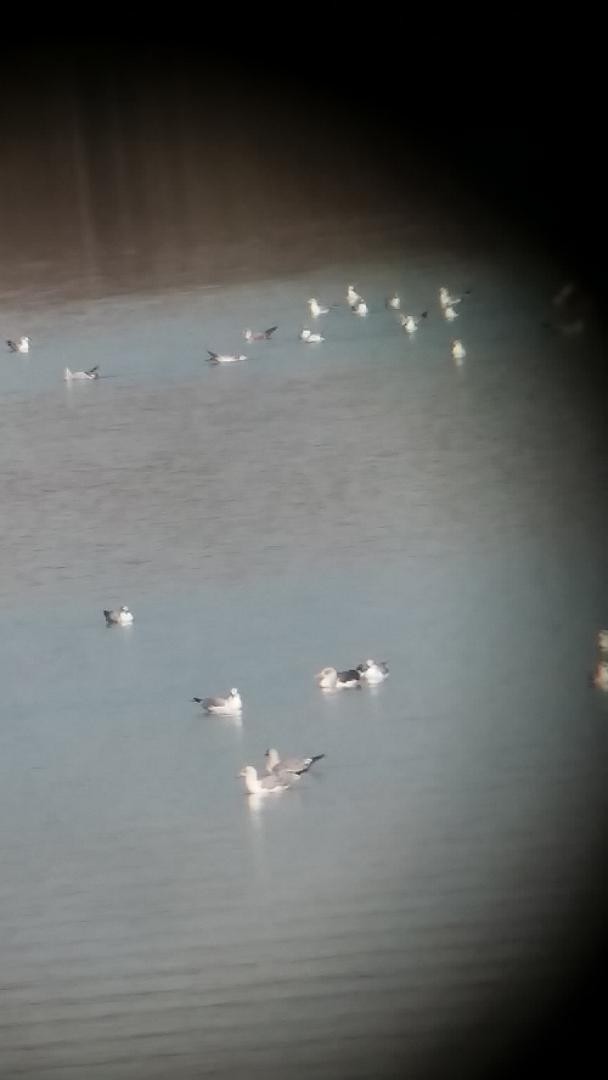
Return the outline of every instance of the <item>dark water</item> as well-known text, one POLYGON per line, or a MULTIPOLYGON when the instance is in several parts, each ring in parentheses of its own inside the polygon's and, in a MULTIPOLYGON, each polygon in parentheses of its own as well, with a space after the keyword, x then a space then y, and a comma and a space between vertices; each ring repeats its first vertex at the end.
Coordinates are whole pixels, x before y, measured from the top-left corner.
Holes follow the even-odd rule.
POLYGON ((345 143, 319 179, 319 154, 301 154, 314 128, 303 124, 272 152, 237 124, 213 169, 183 92, 172 111, 123 111, 111 87, 100 105, 106 124, 95 139, 85 106, 70 112, 51 95, 22 138, 18 124, 0 187, 4 257, 0 281, 2 337, 31 334, 30 356, 4 355, 0 368, 2 530, 0 549, 3 714, 0 738, 0 1074, 26 1078, 256 1077, 278 1068, 294 1077, 425 1076, 434 1065, 451 1077, 485 1069, 556 992, 604 888, 597 869, 605 836, 607 705, 587 684, 597 630, 607 623, 604 386, 593 382, 601 343, 592 319, 581 337, 568 340, 541 327, 561 272, 498 229, 492 237, 418 195, 394 205, 394 185, 345 143), (245 797, 236 773, 246 761, 260 766, 265 747, 327 756, 295 789, 262 801, 245 797), (325 663, 346 667, 370 655, 390 661, 391 677, 375 690, 323 696, 312 677, 325 663), (241 329, 280 325, 273 342, 247 347, 248 363, 209 369, 204 350, 242 348, 241 329), (244 698, 243 722, 204 718, 189 698, 223 692, 236 683, 244 698), (326 343, 315 349, 296 340, 312 295, 341 306, 322 322, 326 343), (382 306, 395 288, 413 312, 429 307, 429 321, 410 342, 382 306), (451 328, 443 321, 435 298, 440 284, 474 291, 451 328), (125 602, 136 614, 132 629, 107 631, 101 609, 125 602), (350 280, 367 296, 371 316, 358 320, 342 304, 350 280), (61 371, 96 365, 103 371, 98 382, 65 385, 61 371), (462 369, 452 363, 449 340, 459 335, 468 349, 462 369))

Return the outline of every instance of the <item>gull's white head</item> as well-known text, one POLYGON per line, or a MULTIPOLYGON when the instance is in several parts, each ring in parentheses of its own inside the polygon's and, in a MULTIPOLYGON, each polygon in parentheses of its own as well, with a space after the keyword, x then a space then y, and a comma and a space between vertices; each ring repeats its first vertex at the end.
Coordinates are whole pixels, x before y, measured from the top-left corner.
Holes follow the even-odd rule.
POLYGON ((129 609, 127 605, 122 605, 120 610, 124 613, 129 613, 129 609))
POLYGON ((599 631, 597 641, 599 649, 602 651, 608 652, 608 630, 604 629, 599 631))
POLYGON ((239 696, 239 692, 237 688, 233 687, 230 691, 230 696, 233 697, 237 697, 239 696))

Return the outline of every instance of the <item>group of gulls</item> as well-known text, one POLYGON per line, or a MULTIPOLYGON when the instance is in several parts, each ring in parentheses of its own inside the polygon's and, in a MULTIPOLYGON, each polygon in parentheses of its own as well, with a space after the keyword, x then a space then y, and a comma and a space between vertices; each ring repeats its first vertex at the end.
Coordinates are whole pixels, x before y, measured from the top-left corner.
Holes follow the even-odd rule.
MULTIPOLYGON (((582 313, 586 313, 586 299, 573 282, 568 282, 553 296, 553 307, 563 312, 566 317, 560 322, 545 321, 541 324, 546 328, 555 329, 567 336, 579 335, 584 330, 585 324, 582 313)), ((385 308, 396 314, 403 330, 410 338, 414 336, 422 322, 428 318, 428 309, 419 313, 403 313, 400 295, 394 293, 385 299, 385 308)), ((473 291, 467 288, 461 296, 453 296, 445 285, 439 288, 439 303, 444 319, 450 323, 460 316, 457 307, 473 291)), ((348 284, 346 294, 346 302, 352 313, 359 317, 366 317, 370 310, 366 301, 353 284, 348 284)), ((222 353, 208 349, 208 362, 213 365, 222 365, 248 360, 247 355, 240 353, 222 353)), ((100 376, 99 365, 80 371, 71 371, 67 366, 64 370, 65 382, 97 380, 100 376)), ((278 329, 276 324, 264 330, 253 330, 248 328, 243 331, 243 337, 249 343, 269 341, 278 329)), ((314 296, 307 301, 310 317, 315 320, 342 306, 341 304, 322 305, 314 296)), ((298 339, 311 346, 326 341, 323 334, 306 326, 299 331, 298 339)), ((30 337, 23 336, 15 340, 9 339, 5 342, 12 353, 28 354, 30 350, 30 337)), ((457 365, 461 366, 466 356, 466 349, 460 339, 453 339, 451 343, 452 356, 457 365)))
MULTIPOLYGON (((401 311, 401 300, 398 294, 394 293, 384 301, 386 310, 397 312, 401 327, 410 336, 415 334, 422 320, 428 318, 428 309, 418 314, 406 314, 401 311)), ((455 308, 461 301, 472 292, 469 288, 461 297, 452 296, 446 287, 442 286, 439 291, 439 302, 446 321, 450 322, 459 316, 455 308)), ((348 284, 346 294, 346 302, 353 314, 359 317, 366 317, 369 313, 369 306, 361 294, 357 292, 353 284, 348 284)), ((219 353, 208 349, 208 363, 216 365, 239 362, 247 359, 246 355, 239 353, 219 353)), ((307 301, 310 317, 314 320, 326 315, 342 305, 336 304, 324 306, 314 297, 307 301)), ((319 344, 325 341, 324 334, 305 325, 299 332, 298 339, 309 345, 319 344)), ((276 325, 260 331, 246 330, 242 334, 247 342, 257 342, 271 339, 278 328, 276 325)), ((457 339, 452 341, 452 356, 457 363, 461 364, 467 353, 461 341, 457 339)))
MULTIPOLYGON (((415 334, 421 322, 428 317, 428 310, 423 311, 419 314, 406 314, 401 311, 401 298, 395 293, 385 300, 385 309, 397 313, 401 327, 410 337, 415 334)), ((442 286, 439 291, 439 302, 445 319, 449 322, 458 317, 455 307, 472 291, 467 289, 462 297, 451 296, 447 287, 442 286)), ((351 311, 358 317, 366 317, 369 313, 369 305, 350 283, 346 293, 346 301, 351 311)), ((76 381, 92 381, 100 378, 99 364, 85 370, 73 371, 69 367, 64 367, 64 380, 69 383, 76 381)), ((247 356, 239 352, 231 353, 222 353, 208 349, 207 362, 213 365, 223 365, 248 360, 247 356)), ((270 341, 278 328, 276 324, 264 330, 253 330, 248 328, 243 331, 243 336, 248 343, 270 341)), ((310 316, 313 320, 326 315, 342 305, 323 306, 316 298, 310 298, 307 303, 310 316)), ((308 327, 303 327, 297 336, 302 342, 312 345, 321 343, 326 340, 323 334, 308 327)), ((24 336, 15 341, 7 340, 9 350, 16 353, 29 353, 30 345, 30 337, 24 336)), ((460 365, 467 354, 461 340, 452 340, 452 357, 460 365)))
MULTIPOLYGON (((245 780, 245 789, 249 795, 259 795, 279 792, 294 785, 313 764, 324 758, 325 753, 310 756, 281 758, 275 747, 265 751, 265 775, 259 776, 256 767, 246 764, 237 775, 245 780)), ((382 682, 388 677, 389 669, 385 661, 378 662, 368 659, 354 668, 339 672, 335 667, 325 667, 315 677, 320 688, 325 691, 355 688, 360 688, 365 684, 373 686, 382 682)), ((243 708, 243 702, 238 689, 233 687, 226 696, 193 697, 192 702, 200 705, 205 714, 236 718, 240 718, 243 708)), ((135 618, 126 604, 116 609, 104 609, 103 613, 107 626, 131 626, 135 618)))
MULTIPOLYGON (((410 336, 415 334, 422 320, 428 318, 428 309, 418 314, 406 314, 401 311, 401 299, 397 293, 394 293, 385 300, 385 309, 398 313, 399 322, 404 331, 410 336)), ((439 302, 446 321, 450 322, 459 316, 455 308, 464 298, 452 296, 446 287, 442 286, 439 291, 439 302)), ((360 318, 369 315, 369 306, 361 294, 357 292, 353 284, 349 284, 346 293, 346 301, 352 312, 360 318)), ((309 313, 314 319, 327 314, 339 304, 331 307, 322 306, 315 297, 308 300, 309 313)), ((325 341, 323 335, 306 327, 299 332, 299 339, 311 345, 325 341)), ((452 341, 452 356, 458 363, 463 361, 467 353, 461 341, 457 339, 452 341)), ((471 289, 465 291, 464 296, 470 295, 471 289)))

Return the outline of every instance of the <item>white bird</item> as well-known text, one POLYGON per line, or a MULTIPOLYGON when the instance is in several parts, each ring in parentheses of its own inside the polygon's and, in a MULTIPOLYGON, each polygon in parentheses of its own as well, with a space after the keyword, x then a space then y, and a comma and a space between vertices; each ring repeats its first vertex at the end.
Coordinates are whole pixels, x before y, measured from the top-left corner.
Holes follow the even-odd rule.
POLYGON ((447 321, 452 321, 458 317, 458 314, 451 305, 444 308, 444 315, 447 321))
POLYGON ((238 777, 244 777, 245 781, 245 786, 248 794, 253 795, 276 793, 284 790, 289 787, 291 782, 296 780, 296 776, 289 777, 287 773, 273 772, 259 779, 255 766, 247 765, 242 768, 238 777))
POLYGON ((240 713, 242 709, 242 700, 239 692, 237 688, 232 688, 226 697, 211 697, 203 699, 195 697, 192 700, 200 705, 208 714, 231 715, 235 715, 240 713))
POLYGON ((362 298, 356 304, 351 307, 351 310, 357 315, 362 317, 368 315, 368 307, 366 303, 362 298))
POLYGON ((273 326, 263 331, 253 331, 250 329, 243 330, 243 337, 249 342, 265 340, 269 340, 278 328, 277 326, 273 326))
POLYGON ((325 754, 316 755, 307 757, 289 757, 281 760, 278 752, 274 747, 266 750, 265 754, 266 764, 266 770, 268 774, 277 773, 282 773, 293 774, 298 776, 310 769, 311 765, 325 757, 325 754))
POLYGON ((72 372, 67 366, 64 370, 64 381, 83 380, 94 380, 99 378, 98 364, 86 371, 78 371, 72 372))
POLYGON ((310 329, 306 328, 300 332, 299 336, 300 340, 310 344, 313 343, 319 343, 325 340, 324 336, 319 333, 313 333, 310 329))
POLYGON ((604 691, 608 691, 608 661, 603 660, 598 663, 593 678, 593 683, 596 688, 604 691))
POLYGON ((119 625, 124 626, 133 624, 134 616, 126 605, 122 605, 120 609, 108 610, 110 609, 104 609, 103 613, 105 617, 107 626, 119 625))
POLYGON ((321 306, 315 298, 308 299, 308 305, 310 310, 311 316, 315 318, 321 315, 325 315, 329 312, 329 308, 321 306))
POLYGON ((230 363, 247 360, 247 356, 240 354, 239 355, 219 354, 207 349, 209 355, 208 360, 209 363, 222 364, 230 363))
POLYGON ((428 311, 423 311, 420 316, 408 315, 401 315, 400 320, 401 326, 410 334, 415 333, 420 321, 428 316, 428 311))
POLYGON ((599 631, 597 641, 598 647, 601 652, 608 652, 608 630, 604 629, 599 631))
POLYGON ((442 286, 439 290, 439 294, 441 306, 445 308, 449 306, 453 306, 461 302, 462 297, 452 297, 446 287, 442 286))
POLYGON ((13 340, 7 339, 6 343, 10 351, 25 354, 29 352, 30 342, 30 338, 27 336, 21 336, 16 343, 13 340))
POLYGON ((462 344, 462 341, 451 341, 451 354, 454 358, 458 365, 464 358, 466 354, 467 356, 467 351, 462 344))
POLYGON ((386 307, 395 310, 399 310, 401 305, 401 301, 398 295, 395 292, 391 297, 387 298, 386 302, 386 307))
POLYGON ((339 672, 333 667, 325 667, 315 676, 321 689, 326 690, 330 690, 346 688, 356 688, 361 686, 361 673, 355 669, 350 669, 345 671, 339 672))
POLYGON ((376 662, 372 659, 368 659, 362 664, 358 665, 357 670, 361 673, 361 677, 371 685, 377 684, 383 681, 387 678, 389 673, 388 664, 384 661, 376 662))
POLYGON ((353 285, 348 285, 347 294, 347 301, 350 307, 354 307, 362 298, 356 291, 353 285))

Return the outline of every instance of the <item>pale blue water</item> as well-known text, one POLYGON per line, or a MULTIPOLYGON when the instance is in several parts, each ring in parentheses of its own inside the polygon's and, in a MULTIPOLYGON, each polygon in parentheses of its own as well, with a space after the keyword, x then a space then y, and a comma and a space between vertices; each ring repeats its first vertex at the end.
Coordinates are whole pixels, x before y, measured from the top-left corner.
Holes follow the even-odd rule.
POLYGON ((581 340, 563 341, 539 327, 555 284, 547 268, 487 254, 434 249, 261 281, 85 298, 19 296, 3 309, 3 336, 30 333, 30 357, 5 356, 0 371, 2 542, 0 546, 3 718, 0 728, 0 1070, 3 1076, 117 1078, 257 1076, 280 1067, 295 1077, 422 1075, 441 1052, 463 1069, 473 1045, 483 1055, 560 980, 564 943, 576 933, 573 913, 600 894, 596 872, 605 821, 608 707, 587 684, 597 629, 608 621, 605 579, 605 467, 593 396, 577 372, 600 346, 591 327, 581 340), (246 798, 236 774, 246 761, 260 766, 268 744, 285 753, 327 754, 296 789, 260 803, 246 798), (389 660, 391 678, 375 690, 322 696, 312 677, 326 662, 348 668, 368 656, 389 660), (347 281, 354 281, 373 309, 365 322, 341 308, 320 322, 328 341, 316 349, 297 342, 308 296, 342 302, 347 281), (241 349, 240 329, 276 324, 276 340, 247 347, 248 363, 209 369, 204 348, 241 349), (223 691, 238 685, 245 702, 242 724, 204 717, 189 699, 223 691), (430 308, 428 324, 409 342, 382 304, 396 287, 412 311, 430 308), (475 289, 452 328, 438 314, 437 287, 475 289), (106 630, 101 608, 127 602, 136 615, 133 628, 106 630), (96 364, 107 379, 67 387, 61 369, 96 364), (448 342, 458 335, 468 348, 465 366, 455 369, 448 342), (508 994, 521 1001, 513 1013, 501 1004, 508 994))

